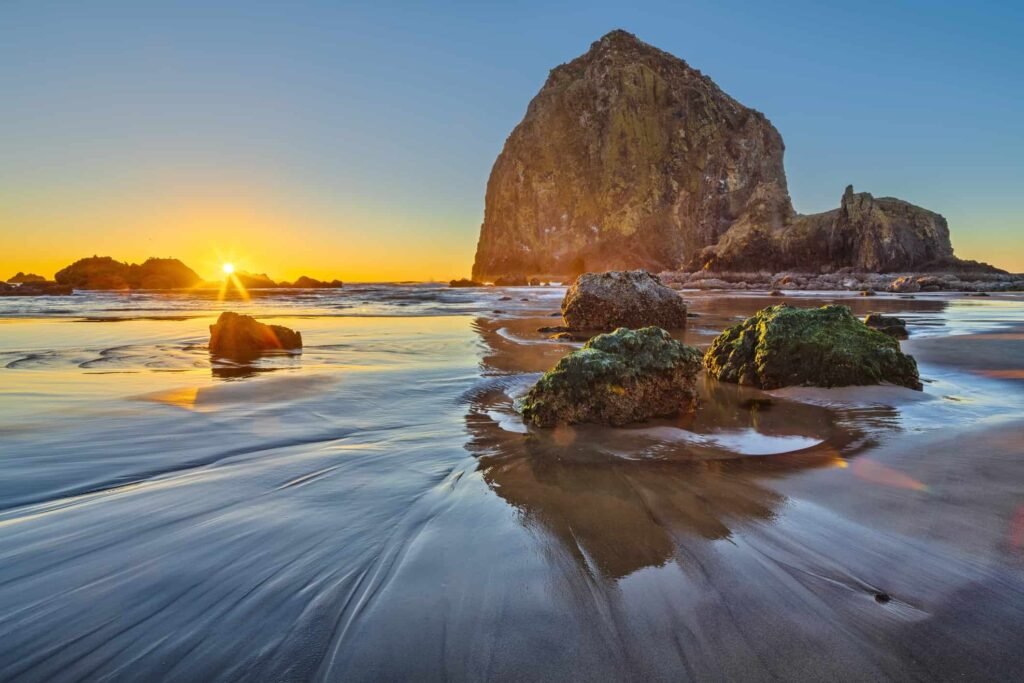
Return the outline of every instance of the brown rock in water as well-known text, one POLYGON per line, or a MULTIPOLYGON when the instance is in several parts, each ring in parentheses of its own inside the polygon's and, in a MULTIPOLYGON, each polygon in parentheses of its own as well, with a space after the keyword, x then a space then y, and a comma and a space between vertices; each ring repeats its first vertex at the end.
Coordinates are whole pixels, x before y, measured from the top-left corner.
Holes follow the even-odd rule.
POLYGON ((279 325, 266 325, 249 316, 225 311, 219 317, 216 323, 210 326, 211 335, 209 345, 210 352, 216 355, 237 359, 253 358, 266 351, 293 350, 302 348, 301 333, 279 325))
POLYGON ((581 275, 567 291, 561 305, 562 315, 568 327, 577 330, 613 330, 620 327, 635 329, 650 326, 666 329, 683 329, 687 324, 687 307, 679 293, 661 283, 660 279, 644 270, 620 272, 590 273, 581 275))
POLYGON ((449 286, 455 288, 482 287, 485 285, 481 282, 480 282, 463 278, 459 279, 454 279, 449 282, 449 286))
POLYGON ((792 213, 783 167, 783 140, 765 116, 728 97, 713 81, 681 60, 617 29, 594 43, 585 55, 554 69, 507 141, 491 172, 486 195, 485 213, 473 271, 474 279, 491 279, 504 275, 539 273, 576 275, 586 271, 643 267, 652 270, 677 269, 692 253, 713 242, 743 215, 753 215, 768 226, 782 225, 792 213))
POLYGON ((288 286, 292 288, 311 289, 334 289, 343 287, 343 282, 339 280, 335 279, 331 281, 322 281, 306 276, 301 276, 288 286))
POLYGON ((763 114, 743 106, 689 64, 618 29, 601 38, 582 56, 553 70, 497 158, 489 179, 472 277, 479 280, 544 273, 574 276, 587 271, 627 269, 745 271, 801 269, 826 273, 846 266, 870 273, 922 270, 996 271, 990 266, 955 258, 943 216, 900 200, 845 190, 839 209, 803 217, 793 212, 783 165, 784 145, 780 134, 763 114))

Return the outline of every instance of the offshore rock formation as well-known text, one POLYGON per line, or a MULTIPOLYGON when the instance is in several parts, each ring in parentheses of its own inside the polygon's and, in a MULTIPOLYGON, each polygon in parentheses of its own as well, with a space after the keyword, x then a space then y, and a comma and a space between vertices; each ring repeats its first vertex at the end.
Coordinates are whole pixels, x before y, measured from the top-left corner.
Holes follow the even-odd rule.
POLYGON ((769 389, 800 385, 830 387, 877 384, 887 382, 918 390, 922 388, 915 359, 900 351, 899 343, 893 337, 870 328, 852 315, 846 306, 831 305, 813 309, 802 309, 782 304, 763 309, 753 316, 721 333, 712 343, 704 357, 704 365, 709 375, 719 380, 769 389))
POLYGON ((823 213, 796 217, 782 229, 744 218, 729 229, 715 245, 704 248, 689 264, 689 270, 734 271, 768 269, 776 271, 805 268, 818 270, 823 266, 831 269, 848 267, 861 272, 898 272, 916 269, 926 270, 956 267, 947 224, 941 215, 895 198, 874 198, 870 193, 855 193, 852 186, 848 186, 841 200, 840 208, 823 213))
POLYGON ((7 279, 6 283, 15 284, 19 284, 33 282, 46 282, 46 278, 42 276, 32 273, 25 273, 20 270, 17 274, 7 279))
POLYGON ((553 70, 506 143, 492 170, 486 193, 485 213, 473 271, 473 280, 493 280, 500 276, 531 274, 577 274, 588 271, 633 268, 659 270, 679 268, 691 254, 714 242, 740 217, 748 215, 769 226, 781 226, 792 214, 783 167, 783 138, 764 115, 740 104, 686 62, 644 43, 625 31, 613 31, 594 43, 586 54, 553 70))
POLYGON ((694 379, 701 366, 701 352, 674 339, 665 331, 656 327, 647 327, 637 330, 620 328, 611 333, 595 336, 580 349, 565 356, 533 386, 519 404, 524 421, 535 426, 544 427, 585 422, 619 425, 646 420, 651 417, 671 415, 693 407, 696 397, 694 379))
POLYGON ((687 324, 687 306, 677 292, 661 283, 659 279, 643 270, 623 272, 589 273, 580 276, 567 291, 561 305, 561 311, 568 328, 575 330, 612 330, 619 327, 634 328, 653 326, 669 329, 683 329, 687 324))
POLYGON ((215 355, 238 360, 252 359, 267 351, 294 350, 302 348, 302 338, 300 333, 283 326, 262 324, 250 316, 225 311, 219 317, 215 324, 210 326, 210 334, 209 351, 215 355))
POLYGON ((282 283, 277 286, 301 289, 336 289, 343 288, 344 283, 338 279, 334 279, 330 281, 322 281, 303 275, 290 284, 282 283))
POLYGON ((987 265, 959 261, 953 255, 946 221, 938 214, 897 199, 876 197, 847 188, 839 209, 803 217, 793 212, 783 165, 784 144, 779 133, 763 114, 743 106, 687 63, 622 31, 613 31, 593 44, 586 54, 553 70, 495 162, 487 187, 484 216, 473 271, 474 281, 535 274, 562 276, 591 271, 643 268, 654 270, 801 270, 814 273, 848 267, 865 272, 995 270, 987 265))
POLYGON ((95 256, 79 260, 55 274, 56 282, 78 289, 173 289, 193 287, 201 282, 201 278, 178 259, 149 258, 142 264, 131 264, 119 262, 109 257, 95 256))

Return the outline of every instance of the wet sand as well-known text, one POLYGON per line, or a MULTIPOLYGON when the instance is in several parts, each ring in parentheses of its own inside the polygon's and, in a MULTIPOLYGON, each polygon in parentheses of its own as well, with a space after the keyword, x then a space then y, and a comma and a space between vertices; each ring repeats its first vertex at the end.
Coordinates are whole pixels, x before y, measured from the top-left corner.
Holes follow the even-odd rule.
MULTIPOLYGON (((541 431, 524 428, 511 401, 573 345, 549 341, 535 329, 551 323, 560 292, 552 288, 525 289, 459 295, 456 301, 402 291, 420 315, 402 318, 397 300, 283 302, 274 321, 302 330, 307 347, 301 357, 269 357, 249 367, 211 361, 203 346, 213 311, 156 309, 138 320, 123 310, 0 318, 0 651, 0 680, 809 680, 1014 680, 1024 674, 1024 497, 1024 298, 839 298, 861 314, 871 310, 905 315, 913 335, 903 346, 920 361, 925 392, 888 387, 762 392, 704 381, 698 414, 619 429, 588 426, 541 431)), ((779 298, 688 293, 695 316, 683 338, 702 347, 727 324, 779 298)), ((835 298, 801 294, 785 300, 813 306, 835 298)))

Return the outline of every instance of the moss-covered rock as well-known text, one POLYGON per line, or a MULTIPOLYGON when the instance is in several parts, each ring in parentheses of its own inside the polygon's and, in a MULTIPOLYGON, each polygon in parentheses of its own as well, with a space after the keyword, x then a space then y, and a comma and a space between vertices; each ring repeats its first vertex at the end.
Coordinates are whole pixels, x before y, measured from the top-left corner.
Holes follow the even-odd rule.
POLYGON ((704 357, 704 365, 710 375, 720 380, 770 389, 794 385, 804 385, 828 387, 877 384, 885 382, 920 390, 921 386, 916 363, 912 357, 901 352, 897 341, 891 336, 869 328, 844 306, 830 305, 815 309, 801 309, 783 304, 763 309, 743 322, 726 330, 714 340, 704 357))
POLYGON ((620 328, 611 333, 595 336, 583 348, 565 356, 530 389, 519 405, 525 422, 540 427, 586 422, 619 425, 646 420, 651 417, 671 415, 692 407, 695 399, 694 377, 700 368, 701 352, 672 338, 664 329, 647 327, 637 330, 620 328))

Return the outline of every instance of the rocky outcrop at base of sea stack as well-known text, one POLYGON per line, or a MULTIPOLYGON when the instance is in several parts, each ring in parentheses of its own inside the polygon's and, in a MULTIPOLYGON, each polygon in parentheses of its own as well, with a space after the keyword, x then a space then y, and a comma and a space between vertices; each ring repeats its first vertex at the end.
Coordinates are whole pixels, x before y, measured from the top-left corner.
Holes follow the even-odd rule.
POLYGON ((941 215, 898 199, 855 192, 848 186, 837 210, 802 216, 793 211, 784 170, 782 136, 764 115, 739 103, 688 63, 617 29, 597 40, 581 57, 554 69, 507 140, 491 171, 472 278, 480 282, 536 276, 560 279, 590 271, 645 269, 652 271, 804 270, 815 273, 848 267, 863 272, 940 271, 1001 272, 989 266, 955 258, 946 221, 941 215))
POLYGON ((661 272, 658 277, 667 285, 678 290, 696 289, 701 290, 765 291, 782 293, 792 290, 813 291, 888 292, 912 297, 916 293, 955 292, 974 292, 981 293, 1015 291, 1024 291, 1024 275, 959 269, 947 272, 868 273, 847 267, 836 270, 826 267, 824 272, 788 271, 774 273, 770 271, 732 272, 701 271, 691 272, 661 272))

